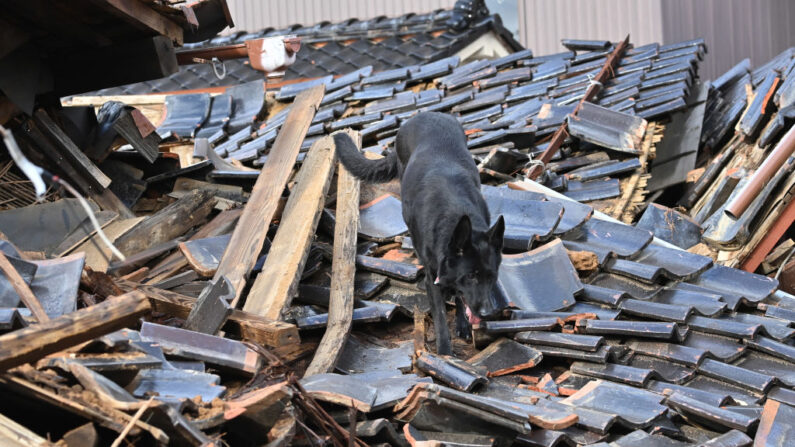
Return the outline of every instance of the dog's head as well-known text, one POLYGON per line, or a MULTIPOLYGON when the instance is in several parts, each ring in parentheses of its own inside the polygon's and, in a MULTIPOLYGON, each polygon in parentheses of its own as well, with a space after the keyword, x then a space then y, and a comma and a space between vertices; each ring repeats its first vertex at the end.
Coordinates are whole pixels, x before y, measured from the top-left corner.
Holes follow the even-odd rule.
POLYGON ((486 231, 473 230, 468 215, 463 215, 457 224, 448 244, 445 255, 441 261, 437 280, 441 286, 452 289, 462 297, 467 307, 467 316, 471 324, 477 323, 480 319, 493 317, 499 310, 491 292, 497 280, 498 271, 501 260, 501 253, 505 226, 503 216, 499 217, 494 225, 486 231))

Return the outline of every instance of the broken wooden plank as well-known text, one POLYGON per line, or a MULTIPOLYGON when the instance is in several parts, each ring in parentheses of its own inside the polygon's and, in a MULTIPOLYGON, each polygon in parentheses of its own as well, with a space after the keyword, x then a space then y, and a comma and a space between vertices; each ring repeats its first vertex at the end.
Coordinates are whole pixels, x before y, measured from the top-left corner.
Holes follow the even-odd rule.
MULTIPOLYGON (((92 236, 96 234, 96 230, 91 221, 87 216, 82 223, 68 235, 66 239, 57 246, 49 255, 53 257, 59 257, 67 255, 74 249, 86 241, 92 236)), ((103 229, 118 218, 118 214, 113 211, 101 211, 96 213, 95 217, 99 224, 99 227, 103 229)))
POLYGON ((251 196, 240 218, 240 222, 233 234, 229 245, 219 265, 214 280, 226 275, 236 293, 235 303, 239 300, 247 279, 262 249, 270 223, 305 136, 326 88, 320 85, 300 93, 294 102, 252 190, 251 196))
MULTIPOLYGON (((278 347, 301 343, 297 326, 285 322, 275 321, 239 310, 234 309, 222 328, 226 332, 236 335, 245 340, 249 340, 265 346, 278 347)), ((192 308, 197 304, 197 299, 170 291, 160 289, 153 286, 139 284, 122 280, 118 280, 117 285, 126 292, 137 290, 145 294, 149 299, 154 311, 174 316, 180 318, 187 318, 192 308)))
POLYGON ((55 123, 45 111, 40 109, 35 112, 34 116, 43 131, 55 144, 60 153, 70 161, 72 165, 80 171, 89 182, 100 191, 108 187, 112 180, 104 174, 74 143, 55 123))
POLYGON ((135 0, 92 0, 96 6, 106 10, 115 15, 128 22, 134 27, 146 32, 151 32, 168 37, 174 43, 181 46, 183 42, 183 30, 179 25, 142 2, 135 0))
MULTIPOLYGON (((333 254, 329 304, 329 316, 326 330, 313 359, 304 376, 332 372, 345 344, 351 328, 354 303, 354 283, 357 234, 359 221, 359 204, 360 182, 340 164, 338 176, 337 198, 333 254)), ((351 136, 359 148, 362 140, 358 132, 351 132, 351 136)))
POLYGON ((212 210, 215 202, 211 192, 196 190, 147 218, 133 229, 117 239, 115 245, 124 255, 131 255, 142 251, 152 246, 169 241, 181 236, 191 228, 204 220, 212 210))
POLYGON ((284 211, 282 220, 262 269, 252 286, 243 309, 248 312, 267 317, 276 320, 281 319, 283 309, 288 305, 295 294, 320 217, 333 173, 333 165, 335 158, 335 147, 331 135, 314 142, 296 178, 296 185, 291 193, 284 211))
MULTIPOLYGON (((102 426, 120 433, 132 417, 124 412, 110 408, 98 406, 94 403, 90 404, 73 394, 62 395, 39 386, 21 377, 7 374, 0 377, 0 384, 6 387, 46 403, 53 405, 97 423, 102 426)), ((155 440, 163 444, 168 444, 170 438, 160 429, 142 421, 136 421, 132 433, 138 435, 143 430, 149 432, 155 440)))
POLYGON ((159 143, 161 139, 152 123, 144 116, 142 112, 134 108, 125 108, 120 114, 113 124, 114 130, 150 163, 154 162, 159 154, 159 143))
POLYGON ((10 262, 4 253, 0 251, 0 269, 3 273, 21 299, 24 304, 28 308, 39 323, 43 323, 50 320, 41 304, 31 290, 29 286, 10 262))
MULTIPOLYGON (((200 228, 189 240, 196 240, 221 235, 230 231, 235 225, 242 212, 242 208, 236 208, 225 210, 220 213, 209 222, 200 228)), ((144 282, 148 284, 156 284, 170 277, 189 264, 181 252, 176 252, 168 256, 150 270, 147 278, 144 282)))
MULTIPOLYGON (((102 272, 106 272, 112 259, 112 254, 110 249, 101 239, 98 234, 94 234, 86 241, 71 251, 76 253, 85 252, 85 265, 95 271, 102 272)), ((144 217, 137 217, 130 219, 118 220, 113 222, 104 229, 105 234, 112 243, 121 236, 133 228, 146 218, 144 217)))
POLYGON ((54 446, 54 444, 41 437, 34 432, 16 422, 0 413, 0 445, 8 447, 37 447, 54 446))
POLYGON ((141 316, 149 312, 151 308, 145 294, 138 292, 132 292, 121 296, 109 298, 102 303, 44 322, 0 336, 0 372, 41 358, 47 355, 109 333, 133 323, 141 316))

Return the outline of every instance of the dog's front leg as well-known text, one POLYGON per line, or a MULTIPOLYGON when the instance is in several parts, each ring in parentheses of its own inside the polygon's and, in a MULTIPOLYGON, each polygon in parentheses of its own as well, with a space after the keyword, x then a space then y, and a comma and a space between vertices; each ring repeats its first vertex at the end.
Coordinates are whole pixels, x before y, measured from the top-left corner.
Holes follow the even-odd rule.
POLYGON ((434 324, 434 328, 436 340, 437 353, 441 355, 452 355, 451 339, 447 323, 446 316, 445 304, 442 292, 440 286, 433 284, 432 278, 426 278, 426 287, 428 298, 430 302, 431 314, 434 324))

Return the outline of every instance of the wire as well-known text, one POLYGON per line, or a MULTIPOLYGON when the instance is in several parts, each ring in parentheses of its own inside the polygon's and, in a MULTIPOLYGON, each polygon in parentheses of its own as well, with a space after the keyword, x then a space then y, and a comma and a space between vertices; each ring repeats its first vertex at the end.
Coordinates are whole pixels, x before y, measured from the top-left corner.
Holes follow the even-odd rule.
POLYGON ((793 249, 790 249, 789 253, 786 257, 782 262, 778 269, 774 278, 778 279, 782 272, 784 268, 790 260, 795 252, 795 247, 791 248, 793 249))
POLYGON ((44 170, 27 159, 21 151, 14 138, 12 133, 0 124, 0 133, 7 148, 12 158, 19 168, 33 184, 37 199, 40 200, 46 192, 46 186, 42 177, 44 170))
POLYGON ((37 199, 41 200, 46 191, 46 186, 44 180, 46 178, 61 185, 75 197, 76 197, 87 214, 94 228, 102 241, 111 251, 114 255, 123 262, 126 258, 112 243, 102 229, 96 217, 87 200, 75 189, 64 180, 57 176, 49 173, 42 168, 34 164, 24 156, 14 138, 12 133, 0 124, 0 133, 6 146, 14 161, 23 173, 26 175, 33 185, 36 193, 37 199))

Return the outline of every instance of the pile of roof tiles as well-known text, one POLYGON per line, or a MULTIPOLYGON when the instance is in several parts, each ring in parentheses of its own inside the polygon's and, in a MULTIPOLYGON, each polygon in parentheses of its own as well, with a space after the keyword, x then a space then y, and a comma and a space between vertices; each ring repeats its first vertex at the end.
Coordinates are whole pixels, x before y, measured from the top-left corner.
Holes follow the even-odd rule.
MULTIPOLYGON (((795 83, 793 50, 789 49, 754 70, 747 59, 736 65, 711 84, 701 136, 702 149, 704 153, 703 173, 688 189, 679 201, 693 219, 687 225, 694 223, 701 226, 703 233, 701 239, 724 265, 739 266, 750 271, 756 270, 785 234, 793 220, 785 210, 790 202, 790 192, 793 186, 791 148, 785 137, 792 124, 795 83), (740 195, 746 195, 748 203, 740 215, 732 215, 730 207, 740 195), (746 186, 761 175, 765 175, 764 188, 746 190, 746 186), (776 164, 774 153, 782 153, 780 162, 776 164), (765 174, 763 168, 766 164, 770 167, 765 174), (775 150, 781 146, 784 152, 775 150)), ((769 273, 772 268, 768 265, 764 270, 769 273)))
MULTIPOLYGON (((788 210, 793 160, 789 157, 740 219, 726 220, 725 207, 791 125, 795 54, 789 50, 755 71, 744 61, 707 87, 696 73, 706 50, 703 40, 629 48, 609 71, 597 97, 582 101, 618 45, 604 41, 564 40, 567 52, 539 57, 524 49, 494 60, 461 61, 453 52, 472 35, 445 30, 451 12, 219 37, 214 44, 291 32, 305 37, 310 52, 341 59, 332 69, 294 65, 296 76, 318 76, 267 92, 261 79, 239 82, 222 92, 167 95, 163 120, 148 141, 130 141, 131 148, 109 149, 133 111, 113 101, 100 108, 97 125, 115 132, 86 146, 84 163, 112 179, 108 189, 133 210, 128 216, 66 199, 1 211, 0 352, 0 441, 11 426, 16 437, 49 443, 4 416, 53 433, 67 445, 121 442, 191 445, 467 445, 720 446, 787 445, 795 428, 795 298, 777 278, 733 268, 752 247, 747 242, 765 235, 788 210), (365 151, 380 154, 393 149, 400 124, 423 111, 449 112, 461 123, 481 175, 482 192, 493 219, 505 217, 504 254, 493 296, 504 309, 496 320, 481 321, 453 342, 455 357, 432 353, 424 270, 414 252, 395 185, 365 185, 350 199, 356 220, 343 220, 343 171, 336 170, 329 134, 354 129, 365 151), (699 159, 714 158, 681 200, 693 217, 645 200, 644 178, 655 197, 680 184, 699 159), (339 278, 349 287, 351 329, 331 347, 333 359, 323 371, 312 370, 341 317, 333 310, 339 278), (362 67, 344 62, 358 49, 356 38, 381 48, 383 63, 362 67), (126 258, 115 259, 92 226, 96 218, 126 258), (566 140, 547 164, 538 160, 560 128, 566 140), (280 303, 273 315, 248 306, 265 295, 280 303), (351 269, 332 268, 345 244, 351 269), (340 242, 336 229, 350 223, 350 242, 340 242), (528 180, 535 167, 544 168, 538 182, 528 180), (427 39, 410 40, 422 29, 427 39)), ((44 111, 13 129, 28 154, 41 147, 63 152, 37 129, 53 121, 44 111)), ((779 264, 786 266, 792 245, 778 251, 779 264)), ((55 124, 48 132, 77 147, 55 124)), ((57 121, 69 124, 70 112, 57 112, 57 121)))
MULTIPOLYGON (((377 152, 389 149, 400 124, 420 111, 453 112, 467 131, 469 143, 486 178, 503 180, 521 172, 529 161, 545 149, 544 139, 550 136, 574 109, 614 48, 609 42, 570 42, 575 51, 534 58, 529 49, 494 60, 478 60, 461 65, 458 57, 450 57, 429 63, 373 73, 373 67, 366 67, 339 77, 328 76, 282 87, 276 95, 276 101, 290 101, 300 92, 315 85, 325 84, 326 95, 305 139, 302 152, 323 136, 343 128, 360 129, 366 149, 377 152)), ((622 191, 618 177, 646 170, 646 165, 636 156, 642 151, 639 139, 644 133, 648 120, 658 120, 686 107, 685 99, 696 80, 697 66, 705 51, 702 40, 662 46, 654 44, 629 50, 616 69, 614 78, 607 82, 595 106, 588 105, 571 131, 575 136, 549 166, 546 185, 577 200, 589 201, 619 197, 622 191)), ((168 98, 172 102, 166 122, 173 116, 179 119, 182 108, 188 108, 197 115, 193 124, 201 135, 209 135, 209 141, 219 156, 259 166, 267 157, 267 153, 290 109, 288 105, 270 116, 261 127, 227 127, 227 136, 218 131, 217 109, 229 110, 223 95, 202 106, 203 113, 198 112, 192 95, 176 95, 168 98)), ((167 125, 160 130, 171 130, 167 125)))

